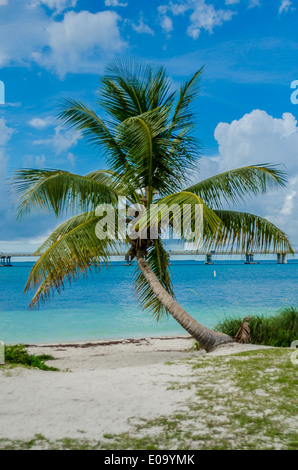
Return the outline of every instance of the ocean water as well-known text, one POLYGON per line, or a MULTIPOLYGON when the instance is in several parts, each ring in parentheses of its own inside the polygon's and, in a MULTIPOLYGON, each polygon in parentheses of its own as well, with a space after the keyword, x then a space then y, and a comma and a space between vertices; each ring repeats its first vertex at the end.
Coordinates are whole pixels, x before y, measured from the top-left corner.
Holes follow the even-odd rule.
MULTIPOLYGON (((121 262, 114 262, 109 269, 104 269, 99 272, 94 271, 91 276, 77 280, 71 286, 66 285, 64 291, 41 305, 38 310, 28 311, 28 305, 33 292, 24 294, 23 290, 32 265, 28 263, 14 263, 14 267, 0 268, 0 339, 6 343, 37 343, 82 341, 102 339, 132 338, 186 333, 171 317, 157 323, 148 312, 142 310, 137 301, 133 287, 135 266, 126 266, 121 262)), ((211 328, 219 321, 226 317, 253 314, 272 315, 280 309, 298 304, 298 261, 291 260, 285 265, 277 265, 276 261, 260 261, 260 264, 246 265, 239 261, 223 262, 219 261, 209 266, 197 261, 173 261, 171 265, 172 277, 177 301, 195 318, 204 325, 211 328)))

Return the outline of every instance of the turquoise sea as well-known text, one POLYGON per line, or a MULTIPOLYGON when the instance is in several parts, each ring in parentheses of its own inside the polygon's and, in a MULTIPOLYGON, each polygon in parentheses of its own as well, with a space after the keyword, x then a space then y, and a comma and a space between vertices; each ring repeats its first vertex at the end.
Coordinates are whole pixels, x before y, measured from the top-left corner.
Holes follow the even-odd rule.
MULTIPOLYGON (((156 323, 149 313, 143 311, 137 302, 133 288, 133 274, 135 266, 124 266, 124 262, 114 262, 108 270, 94 271, 91 276, 77 280, 72 286, 66 285, 63 292, 42 305, 38 310, 29 311, 28 306, 31 294, 24 294, 23 291, 32 263, 14 263, 14 267, 0 268, 0 340, 9 343, 18 343, 69 342, 102 339, 131 338, 186 333, 172 318, 156 323)), ((260 264, 246 265, 241 261, 216 261, 214 265, 206 265, 201 261, 173 261, 171 265, 172 276, 177 300, 190 314, 207 327, 212 327, 226 316, 244 316, 248 314, 259 314, 268 315, 276 313, 281 308, 298 304, 298 260, 291 260, 285 265, 277 265, 276 261, 261 261, 260 264)))

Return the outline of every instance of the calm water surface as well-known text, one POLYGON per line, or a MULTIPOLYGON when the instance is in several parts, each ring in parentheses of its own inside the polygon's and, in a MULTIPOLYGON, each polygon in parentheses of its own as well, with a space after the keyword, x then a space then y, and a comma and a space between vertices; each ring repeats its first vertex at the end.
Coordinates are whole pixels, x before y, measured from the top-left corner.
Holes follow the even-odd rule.
MULTIPOLYGON (((121 263, 113 263, 110 269, 94 273, 86 279, 80 279, 45 303, 37 310, 31 311, 27 309, 32 293, 24 294, 23 289, 33 263, 15 263, 13 267, 0 269, 0 340, 7 343, 69 341, 142 337, 172 334, 184 334, 185 332, 171 317, 158 323, 138 305, 133 288, 133 274, 135 266, 125 266, 121 263)), ((294 260, 285 265, 278 265, 273 260, 253 265, 245 265, 241 262, 217 262, 212 266, 206 266, 201 262, 194 262, 173 261, 171 267, 173 283, 178 302, 194 317, 207 327, 212 327, 226 316, 244 316, 248 314, 257 314, 270 315, 282 308, 298 304, 298 261, 294 260)))

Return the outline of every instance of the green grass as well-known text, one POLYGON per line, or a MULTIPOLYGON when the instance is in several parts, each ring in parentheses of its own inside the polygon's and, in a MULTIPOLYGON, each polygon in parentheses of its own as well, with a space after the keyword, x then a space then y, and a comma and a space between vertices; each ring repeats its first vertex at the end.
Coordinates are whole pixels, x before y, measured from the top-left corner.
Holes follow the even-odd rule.
POLYGON ((48 439, 44 436, 40 434, 36 434, 32 439, 24 441, 20 440, 0 439, 0 450, 32 450, 36 449, 41 450, 99 450, 101 445, 99 441, 93 441, 86 439, 77 439, 65 438, 52 441, 48 439))
POLYGON ((188 402, 186 411, 141 422, 129 433, 110 435, 109 442, 105 444, 105 449, 151 449, 212 450, 221 449, 225 450, 248 449, 298 449, 297 431, 297 370, 290 359, 292 349, 271 349, 243 353, 231 356, 190 358, 188 362, 192 369, 192 374, 185 383, 173 381, 170 385, 171 389, 175 387, 180 390, 191 387, 194 397, 188 402), (296 419, 296 424, 291 423, 296 419))
MULTIPOLYGON (((59 369, 45 365, 45 361, 54 360, 54 357, 47 355, 35 355, 29 354, 24 344, 17 344, 15 345, 5 345, 5 365, 13 365, 11 366, 21 365, 27 367, 39 368, 39 369, 47 371, 58 371, 59 369)), ((6 366, 0 366, 1 368, 6 366)))
MULTIPOLYGON (((292 342, 298 339, 298 309, 294 307, 288 307, 272 317, 258 316, 252 316, 249 323, 251 334, 251 343, 255 344, 282 347, 290 347, 292 342)), ((215 330, 227 334, 234 338, 244 318, 239 317, 237 318, 227 318, 216 325, 215 330)))

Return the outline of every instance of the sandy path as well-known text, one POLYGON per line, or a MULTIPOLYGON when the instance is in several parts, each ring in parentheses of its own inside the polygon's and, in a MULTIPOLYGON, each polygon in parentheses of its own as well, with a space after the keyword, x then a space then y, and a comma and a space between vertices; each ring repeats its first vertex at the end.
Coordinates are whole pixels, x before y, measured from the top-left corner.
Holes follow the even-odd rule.
MULTIPOLYGON (((191 350, 194 341, 188 337, 180 338, 153 338, 131 341, 104 343, 94 343, 75 345, 61 345, 33 346, 28 349, 35 354, 45 353, 53 355, 57 360, 47 363, 61 369, 69 369, 69 372, 54 372, 20 368, 0 370, 0 388, 1 392, 0 411, 0 438, 19 439, 31 439, 37 432, 50 439, 85 437, 92 439, 99 439, 106 433, 119 433, 130 429, 129 418, 144 418, 149 419, 183 409, 185 402, 192 394, 191 390, 167 390, 169 381, 187 381, 190 374, 190 367, 183 362, 170 367, 164 362, 173 361, 205 353, 191 350)), ((258 347, 252 346, 228 345, 210 354, 228 354, 258 347)))

